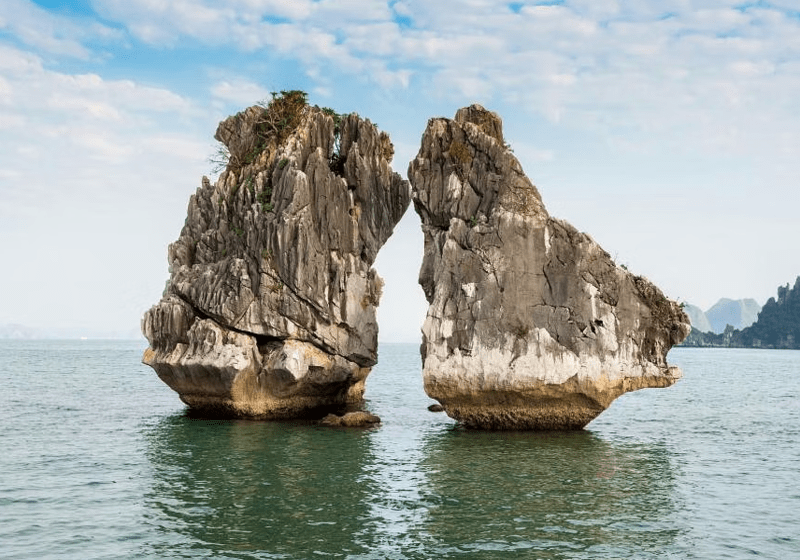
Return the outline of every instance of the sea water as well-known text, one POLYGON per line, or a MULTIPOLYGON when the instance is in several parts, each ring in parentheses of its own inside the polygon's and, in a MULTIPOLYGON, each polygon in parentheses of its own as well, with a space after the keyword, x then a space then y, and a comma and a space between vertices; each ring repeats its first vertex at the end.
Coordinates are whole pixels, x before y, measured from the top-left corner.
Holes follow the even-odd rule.
POLYGON ((329 429, 308 423, 201 420, 189 417, 177 396, 140 362, 145 342, 55 341, 0 341, 0 557, 7 559, 193 558, 268 559, 542 558, 547 559, 676 558, 800 558, 800 351, 673 349, 669 361, 683 367, 685 378, 669 389, 648 389, 623 396, 584 430, 566 433, 476 432, 463 430, 444 414, 427 412, 417 345, 380 345, 380 362, 367 381, 367 407, 384 420, 378 429, 329 429))

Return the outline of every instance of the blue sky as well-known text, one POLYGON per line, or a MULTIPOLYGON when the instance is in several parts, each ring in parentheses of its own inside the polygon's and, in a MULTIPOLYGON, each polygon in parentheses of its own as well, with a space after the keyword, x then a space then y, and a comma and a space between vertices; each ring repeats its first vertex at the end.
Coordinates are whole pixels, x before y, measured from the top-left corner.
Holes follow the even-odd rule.
MULTIPOLYGON (((216 122, 279 89, 305 89, 313 103, 367 116, 390 134, 396 146, 395 169, 404 175, 429 117, 452 116, 459 107, 478 102, 502 115, 507 139, 541 194, 550 213, 589 233, 619 262, 656 282, 667 294, 707 308, 721 297, 766 299, 800 274, 798 180, 800 173, 800 1, 738 2, 723 0, 500 2, 489 0, 291 0, 96 0, 88 2, 5 0, 0 6, 0 204, 0 324, 21 323, 40 328, 78 328, 89 334, 137 333, 140 314, 159 299, 167 275, 166 248, 182 228, 188 198, 211 168, 216 122)), ((377 268, 388 283, 380 311, 381 339, 417 341, 426 306, 416 280, 422 246, 417 217, 411 209, 378 259, 377 268)))

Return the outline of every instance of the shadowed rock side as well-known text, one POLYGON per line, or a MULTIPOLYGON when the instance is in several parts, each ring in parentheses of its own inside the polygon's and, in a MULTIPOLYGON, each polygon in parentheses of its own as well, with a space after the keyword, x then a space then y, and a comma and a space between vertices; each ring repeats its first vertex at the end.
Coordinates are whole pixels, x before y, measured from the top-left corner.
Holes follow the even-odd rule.
POLYGON ((296 127, 279 135, 264 124, 274 120, 263 107, 252 107, 222 122, 215 135, 230 151, 229 164, 214 185, 207 178, 190 200, 186 222, 179 239, 169 247, 170 278, 163 297, 143 318, 142 330, 150 344, 143 358, 187 405, 200 411, 260 418, 308 417, 329 409, 344 409, 361 403, 365 380, 377 357, 376 307, 381 297, 382 281, 371 265, 410 203, 410 188, 389 166, 394 151, 388 136, 354 114, 342 118, 340 136, 331 115, 301 102, 296 127))
POLYGON ((414 205, 422 220, 425 244, 420 280, 430 306, 423 328, 422 359, 425 391, 442 404, 447 414, 469 427, 492 429, 581 429, 625 392, 648 387, 670 387, 681 375, 680 369, 667 365, 666 355, 671 346, 683 340, 690 330, 688 319, 676 303, 667 299, 655 285, 620 268, 591 238, 565 222, 549 216, 536 189, 503 141, 501 118, 477 105, 459 110, 454 119, 430 119, 419 152, 409 169, 414 205))

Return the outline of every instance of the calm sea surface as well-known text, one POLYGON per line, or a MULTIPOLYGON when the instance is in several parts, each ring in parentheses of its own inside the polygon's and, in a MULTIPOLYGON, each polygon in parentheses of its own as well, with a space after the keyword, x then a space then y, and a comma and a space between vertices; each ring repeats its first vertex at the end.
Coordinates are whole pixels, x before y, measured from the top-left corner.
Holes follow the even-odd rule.
POLYGON ((380 359, 367 384, 368 408, 384 419, 380 428, 365 431, 322 428, 306 424, 188 419, 178 397, 139 361, 145 342, 49 341, 0 341, 0 557, 7 559, 182 558, 278 559, 531 558, 556 559, 663 558, 800 558, 800 351, 675 349, 670 360, 684 368, 685 378, 672 388, 626 394, 583 431, 570 433, 466 432, 444 415, 427 412, 428 399, 422 391, 417 345, 381 345, 380 359))

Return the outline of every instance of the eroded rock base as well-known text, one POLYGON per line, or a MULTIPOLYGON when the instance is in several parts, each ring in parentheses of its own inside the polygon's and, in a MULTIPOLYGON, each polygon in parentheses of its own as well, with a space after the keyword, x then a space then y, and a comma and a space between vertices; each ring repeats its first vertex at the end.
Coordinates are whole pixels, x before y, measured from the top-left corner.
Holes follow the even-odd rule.
POLYGON ((277 420, 300 419, 316 420, 330 414, 346 414, 357 410, 364 405, 362 382, 360 391, 353 387, 339 399, 327 395, 323 398, 315 397, 283 399, 267 398, 257 394, 249 395, 247 399, 239 399, 187 394, 180 395, 181 401, 191 408, 193 415, 201 417, 246 418, 256 420, 277 420))
POLYGON ((362 405, 365 382, 371 368, 362 367, 339 356, 330 356, 313 345, 299 341, 276 341, 259 345, 255 337, 227 331, 212 321, 197 321, 191 332, 191 344, 177 344, 169 351, 147 348, 142 361, 154 368, 160 379, 179 394, 181 400, 191 408, 194 415, 220 417, 245 417, 255 419, 319 418, 330 412, 345 412, 355 410, 362 405))
MULTIPOLYGON (((580 430, 600 414, 618 397, 627 392, 644 388, 661 388, 671 386, 675 381, 662 376, 626 378, 614 383, 603 382, 601 388, 582 383, 575 377, 564 384, 539 386, 516 391, 488 391, 475 395, 456 396, 442 399, 442 405, 446 413, 467 428, 490 430, 580 430)), ((426 386, 427 394, 454 394, 453 388, 426 386)))

